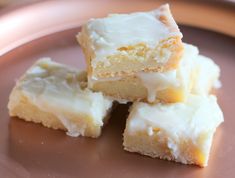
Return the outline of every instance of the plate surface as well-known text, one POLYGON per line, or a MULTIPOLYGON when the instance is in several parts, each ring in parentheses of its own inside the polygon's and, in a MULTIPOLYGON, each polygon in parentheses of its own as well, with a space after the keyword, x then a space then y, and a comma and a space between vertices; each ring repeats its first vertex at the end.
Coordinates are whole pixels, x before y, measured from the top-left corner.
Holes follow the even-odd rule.
POLYGON ((32 177, 36 178, 47 177, 103 177, 132 177, 139 178, 150 177, 171 178, 175 177, 184 178, 196 178, 201 177, 212 178, 231 177, 235 175, 235 138, 234 134, 235 122, 234 118, 235 112, 235 98, 234 94, 235 88, 234 80, 235 72, 235 49, 234 51, 235 42, 234 38, 213 32, 196 28, 185 26, 180 27, 184 35, 184 41, 199 46, 201 54, 205 55, 214 59, 216 63, 220 65, 222 71, 221 76, 223 87, 217 93, 220 105, 224 113, 225 121, 216 132, 214 140, 208 167, 204 168, 200 168, 195 166, 189 166, 157 159, 154 159, 124 151, 122 145, 122 135, 125 125, 125 120, 128 114, 128 106, 124 105, 119 105, 113 112, 110 121, 103 130, 102 136, 98 139, 82 138, 83 137, 73 138, 67 136, 61 131, 57 131, 45 128, 38 124, 28 123, 18 119, 9 117, 7 109, 8 96, 15 83, 16 79, 20 77, 30 65, 32 65, 38 58, 48 56, 56 61, 81 68, 85 68, 84 58, 81 51, 74 37, 81 28, 76 28, 52 34, 25 44, 4 55, 0 59, 0 148, 0 175, 3 177, 32 177))

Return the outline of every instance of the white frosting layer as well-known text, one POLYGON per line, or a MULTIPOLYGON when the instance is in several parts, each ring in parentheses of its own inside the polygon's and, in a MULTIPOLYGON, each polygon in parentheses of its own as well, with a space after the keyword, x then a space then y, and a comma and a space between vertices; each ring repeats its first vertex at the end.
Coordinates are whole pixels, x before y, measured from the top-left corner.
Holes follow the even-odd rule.
MULTIPOLYGON (((145 131, 149 136, 153 135, 154 129, 157 130, 156 134, 164 133, 168 137, 172 140, 169 142, 168 146, 172 148, 178 145, 173 145, 173 143, 179 143, 183 139, 190 139, 193 143, 198 144, 198 138, 200 134, 214 132, 216 128, 223 120, 223 114, 219 106, 218 106, 216 97, 211 95, 209 96, 204 96, 190 95, 186 103, 162 104, 158 104, 150 105, 145 103, 139 102, 134 103, 131 109, 126 130, 130 134, 134 134, 140 131, 145 131)), ((180 148, 174 148, 176 150, 180 148)))
POLYGON ((167 88, 174 87, 176 88, 179 87, 186 90, 186 92, 189 86, 190 82, 190 77, 193 66, 194 61, 196 58, 198 54, 198 49, 194 46, 188 44, 184 44, 184 48, 185 48, 182 58, 179 65, 178 69, 160 73, 158 72, 148 72, 150 73, 142 72, 138 73, 137 75, 141 80, 144 86, 147 88, 148 92, 148 101, 150 102, 154 102, 157 96, 157 92, 158 92, 167 88))
POLYGON ((87 118, 92 119, 91 123, 99 126, 103 126, 103 120, 112 105, 112 100, 106 98, 100 93, 94 93, 87 89, 81 89, 80 84, 85 80, 86 76, 85 72, 76 70, 70 67, 53 62, 49 59, 44 59, 38 61, 32 68, 27 71, 25 75, 17 89, 21 89, 31 102, 44 111, 56 115, 61 122, 68 131, 67 134, 70 136, 76 136, 83 135, 85 131, 86 127, 86 122, 82 120, 87 118), (80 125, 76 125, 77 120, 71 120, 71 115, 78 117, 81 121, 79 121, 80 125))
MULTIPOLYGON (((142 12, 127 14, 112 14, 105 18, 95 19, 90 20, 83 26, 82 31, 78 36, 79 42, 87 48, 91 48, 95 53, 95 57, 92 61, 92 66, 95 66, 97 62, 101 61, 105 62, 107 56, 112 55, 116 53, 122 53, 116 49, 124 46, 133 45, 140 43, 144 43, 151 48, 155 48, 159 41, 166 39, 173 36, 177 36, 182 37, 182 35, 170 12, 168 5, 165 5, 153 11, 147 12, 142 12), (164 17, 164 21, 160 19, 164 17)), ((167 58, 165 62, 168 60, 167 58)))
POLYGON ((88 78, 88 88, 92 88, 94 84, 101 82, 116 81, 118 81, 122 79, 122 77, 118 77, 104 78, 98 78, 93 76, 89 76, 89 74, 87 78, 88 78))
POLYGON ((147 89, 148 93, 148 99, 147 97, 148 102, 153 102, 156 100, 157 92, 168 88, 171 87, 179 87, 181 82, 177 79, 176 70, 171 71, 162 73, 151 73, 141 72, 137 75, 141 80, 143 84, 147 89))
POLYGON ((214 63, 212 59, 206 57, 201 55, 199 55, 195 61, 195 73, 196 75, 195 82, 192 88, 192 93, 197 94, 203 95, 207 95, 211 87, 218 88, 220 88, 222 85, 220 81, 219 82, 220 70, 219 66, 214 63))

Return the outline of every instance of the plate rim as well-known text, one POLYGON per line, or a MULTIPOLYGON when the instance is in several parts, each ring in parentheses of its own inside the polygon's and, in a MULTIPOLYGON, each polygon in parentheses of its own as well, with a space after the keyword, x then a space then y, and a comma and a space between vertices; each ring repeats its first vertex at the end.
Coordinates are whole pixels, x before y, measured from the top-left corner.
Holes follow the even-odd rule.
MULTIPOLYGON (((93 15, 82 14, 81 12, 73 13, 78 9, 74 8, 70 9, 74 4, 82 6, 80 7, 92 8, 92 4, 94 7, 94 1, 67 1, 62 2, 54 1, 44 1, 42 2, 37 2, 28 4, 15 9, 1 16, 0 17, 0 33, 3 37, 4 40, 0 40, 0 57, 4 55, 18 47, 23 45, 29 42, 51 34, 80 27, 79 26, 93 15), (35 9, 39 12, 44 12, 34 18, 44 18, 51 14, 49 10, 45 10, 45 8, 49 9, 52 8, 57 9, 55 8, 66 10, 67 13, 69 9, 73 14, 60 19, 56 16, 51 16, 52 20, 48 21, 46 25, 37 26, 38 23, 35 19, 30 18, 30 14, 35 9), (26 23, 17 23, 13 25, 10 23, 16 20, 16 16, 20 20, 26 23), (30 29, 30 26, 36 26, 39 28, 30 29), (20 29, 19 32, 14 33, 16 29, 20 29), (4 24, 8 28, 3 28, 4 24), (9 37, 9 33, 14 35, 9 37)), ((189 26, 196 27, 221 33, 234 38, 235 36, 235 26, 234 22, 235 14, 235 3, 228 0, 224 1, 219 0, 193 1, 174 1, 170 0, 170 4, 177 23, 189 26), (201 14, 190 13, 186 15, 184 14, 192 9, 195 11, 200 9, 202 5, 204 9, 201 14), (219 19, 212 23, 207 23, 215 13, 221 13, 217 16, 219 19), (217 25, 222 19, 226 19, 222 22, 227 25, 217 25), (206 12, 209 17, 208 17, 200 21, 205 14, 206 12), (193 18, 197 18, 197 20, 192 20, 193 18), (183 8, 186 12, 181 11, 183 8)), ((156 7, 164 2, 160 0, 156 2, 150 0, 142 2, 138 3, 143 5, 145 10, 152 8, 152 3, 156 7)), ((93 17, 100 17, 101 10, 89 14, 94 14, 93 17)), ((113 1, 113 5, 119 5, 124 2, 113 1)), ((99 9, 109 8, 112 4, 108 5, 99 9)), ((136 11, 134 7, 128 12, 136 11)), ((106 12, 102 13, 101 17, 106 14, 106 12)), ((123 11, 126 12, 128 7, 123 11)), ((101 2, 105 3, 105 1, 99 1, 101 2)))

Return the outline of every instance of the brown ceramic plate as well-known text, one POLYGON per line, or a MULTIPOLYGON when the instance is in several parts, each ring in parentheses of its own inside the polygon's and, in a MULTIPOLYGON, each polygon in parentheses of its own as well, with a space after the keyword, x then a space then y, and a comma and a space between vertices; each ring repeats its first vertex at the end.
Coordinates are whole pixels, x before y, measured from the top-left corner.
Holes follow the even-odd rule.
POLYGON ((218 91, 219 103, 224 112, 225 121, 216 132, 208 167, 204 168, 189 166, 157 159, 153 159, 124 151, 122 145, 122 135, 125 125, 125 120, 128 114, 128 105, 119 105, 113 112, 110 121, 104 129, 101 137, 97 139, 83 138, 71 138, 61 131, 57 131, 45 128, 38 124, 28 123, 18 119, 9 117, 7 109, 8 96, 17 78, 23 74, 25 70, 39 58, 48 56, 57 61, 85 69, 85 63, 81 50, 74 37, 76 33, 80 30, 79 26, 85 19, 103 15, 108 12, 119 12, 150 9, 158 6, 160 2, 149 1, 141 2, 121 2, 113 1, 109 3, 102 1, 94 3, 74 1, 48 1, 31 5, 21 9, 13 11, 0 18, 0 64, 0 176, 5 178, 24 177, 57 177, 61 178, 72 177, 135 177, 186 178, 196 178, 203 177, 210 178, 233 177, 235 173, 235 138, 234 134, 235 122, 234 118, 235 112, 235 98, 234 94, 235 88, 234 80, 235 72, 235 41, 233 37, 234 33, 234 8, 225 4, 199 3, 184 3, 180 1, 174 1, 172 7, 177 20, 184 25, 180 26, 184 36, 184 41, 199 46, 201 53, 214 59, 221 66, 223 88, 218 91), (192 12, 184 15, 184 11, 192 12), (211 18, 214 14, 217 19, 211 18), (205 29, 209 29, 218 32, 213 32, 205 29), (197 28, 199 26, 205 30, 197 28), (187 26, 188 24, 195 27, 187 26))

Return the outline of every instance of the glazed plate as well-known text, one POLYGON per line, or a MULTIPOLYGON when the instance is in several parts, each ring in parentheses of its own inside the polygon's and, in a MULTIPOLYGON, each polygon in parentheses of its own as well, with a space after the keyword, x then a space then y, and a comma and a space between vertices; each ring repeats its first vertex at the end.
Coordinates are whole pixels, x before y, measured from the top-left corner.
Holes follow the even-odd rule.
POLYGON ((235 118, 235 85, 234 81, 235 73, 235 54, 234 25, 228 24, 232 18, 231 6, 219 4, 201 4, 194 3, 190 4, 174 1, 172 7, 176 17, 180 24, 180 28, 184 35, 183 41, 199 46, 200 53, 212 58, 221 68, 221 79, 223 87, 217 91, 218 101, 224 113, 225 121, 217 130, 214 139, 208 167, 202 168, 147 157, 124 151, 122 144, 122 136, 125 126, 125 121, 128 115, 128 105, 118 105, 113 112, 109 122, 104 128, 101 137, 97 139, 79 137, 75 138, 68 136, 62 131, 45 128, 38 124, 25 122, 16 118, 10 118, 8 114, 7 105, 10 92, 18 78, 40 57, 50 57, 56 61, 79 68, 85 69, 85 62, 80 47, 75 40, 75 36, 80 30, 80 25, 89 18, 101 16, 109 12, 119 12, 150 9, 158 6, 160 2, 153 1, 133 3, 115 2, 108 4, 103 1, 92 4, 76 1, 72 3, 64 1, 62 6, 58 0, 33 4, 10 12, 4 18, 0 18, 0 26, 5 22, 5 30, 0 28, 0 83, 0 176, 6 178, 24 178, 31 177, 35 178, 48 177, 68 178, 73 177, 96 177, 109 178, 113 177, 140 178, 150 177, 169 178, 210 178, 233 177, 235 173, 235 118), (215 22, 207 21, 203 18, 200 23, 194 23, 195 18, 209 17, 205 15, 213 7, 222 9, 223 13, 219 18, 229 17, 218 26, 215 22), (202 11, 190 19, 187 15, 182 16, 182 11, 187 5, 187 12, 189 7, 195 14, 200 4, 202 11))

